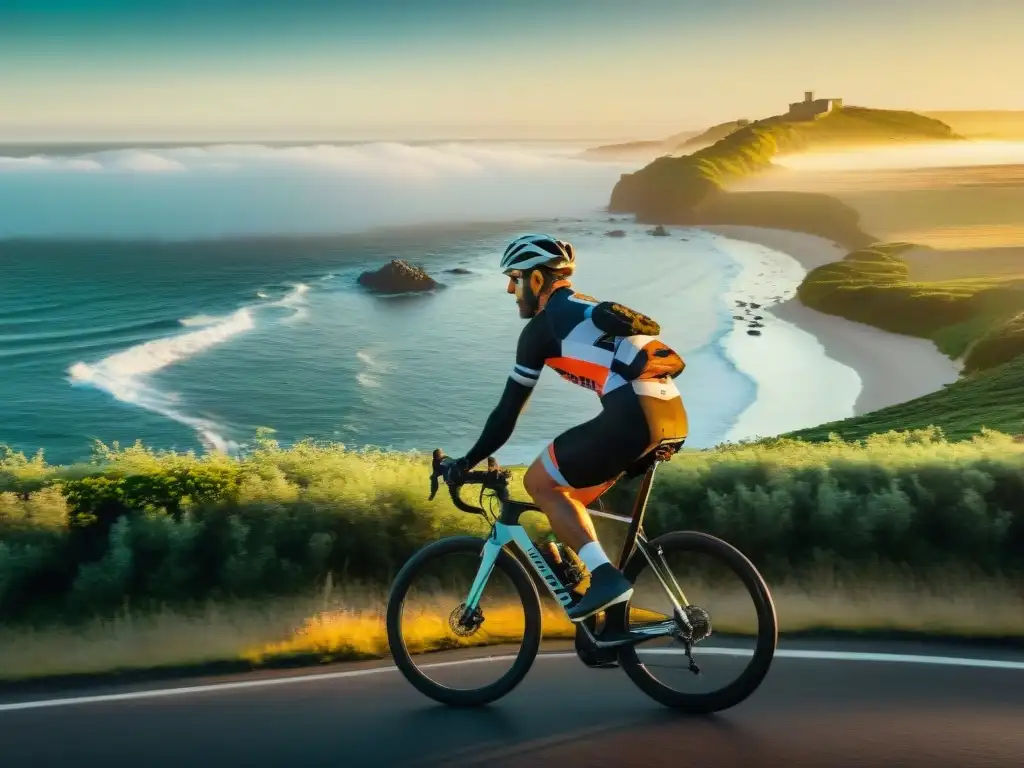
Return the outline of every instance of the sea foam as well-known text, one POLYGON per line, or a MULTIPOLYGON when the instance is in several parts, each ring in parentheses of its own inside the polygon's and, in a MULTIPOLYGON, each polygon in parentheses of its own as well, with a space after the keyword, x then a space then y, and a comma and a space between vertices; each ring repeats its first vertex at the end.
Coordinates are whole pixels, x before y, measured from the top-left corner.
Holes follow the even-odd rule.
POLYGON ((224 436, 225 427, 211 420, 194 416, 183 411, 175 394, 160 391, 148 378, 152 374, 223 344, 255 327, 255 314, 265 307, 285 307, 295 310, 285 321, 290 321, 308 311, 305 301, 309 286, 298 284, 278 300, 245 306, 224 317, 198 315, 178 321, 185 327, 200 327, 177 335, 144 342, 108 356, 94 363, 77 362, 68 368, 69 380, 75 385, 90 385, 107 393, 118 400, 162 415, 194 429, 206 448, 229 452, 237 449, 238 444, 224 436))

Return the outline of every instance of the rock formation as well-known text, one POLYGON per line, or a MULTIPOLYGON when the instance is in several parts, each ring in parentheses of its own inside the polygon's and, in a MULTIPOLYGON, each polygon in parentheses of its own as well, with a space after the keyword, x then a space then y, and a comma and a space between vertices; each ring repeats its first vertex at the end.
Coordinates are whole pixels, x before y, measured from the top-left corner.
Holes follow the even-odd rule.
POLYGON ((359 284, 379 293, 401 293, 427 291, 440 287, 426 272, 401 260, 393 260, 378 270, 363 272, 358 279, 359 284))

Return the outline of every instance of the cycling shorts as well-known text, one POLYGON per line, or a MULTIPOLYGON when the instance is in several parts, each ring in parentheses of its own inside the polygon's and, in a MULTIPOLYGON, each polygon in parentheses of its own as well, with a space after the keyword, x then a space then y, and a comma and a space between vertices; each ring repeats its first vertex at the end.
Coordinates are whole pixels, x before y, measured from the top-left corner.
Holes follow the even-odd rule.
POLYGON ((680 394, 672 379, 638 380, 617 388, 601 398, 602 411, 591 420, 571 428, 555 438, 540 457, 546 470, 559 486, 575 489, 586 489, 612 484, 633 464, 648 453, 663 440, 685 438, 688 433, 688 419, 680 394))

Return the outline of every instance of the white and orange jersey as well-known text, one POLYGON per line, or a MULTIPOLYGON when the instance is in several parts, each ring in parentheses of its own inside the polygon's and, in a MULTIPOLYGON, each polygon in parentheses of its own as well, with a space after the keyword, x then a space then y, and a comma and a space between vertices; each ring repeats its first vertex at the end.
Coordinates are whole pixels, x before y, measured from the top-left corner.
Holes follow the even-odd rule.
POLYGON ((526 387, 535 387, 544 366, 551 368, 564 379, 595 392, 600 398, 630 381, 637 393, 665 399, 680 396, 671 379, 683 369, 684 363, 680 357, 657 337, 640 335, 616 336, 601 330, 590 317, 599 301, 565 287, 557 290, 551 295, 544 308, 527 323, 519 338, 515 365, 510 375, 511 379, 526 387))

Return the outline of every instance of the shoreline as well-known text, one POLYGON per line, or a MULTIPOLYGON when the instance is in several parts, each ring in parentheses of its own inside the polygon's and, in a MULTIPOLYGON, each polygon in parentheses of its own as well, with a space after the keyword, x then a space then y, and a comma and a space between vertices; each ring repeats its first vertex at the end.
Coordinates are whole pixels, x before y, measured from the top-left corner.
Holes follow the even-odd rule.
POLYGON ((760 439, 815 425, 853 417, 852 407, 861 388, 861 381, 856 370, 832 358, 822 344, 809 332, 772 314, 770 309, 794 295, 806 272, 801 263, 779 250, 769 250, 758 244, 734 238, 723 239, 722 233, 705 232, 715 238, 714 247, 740 268, 721 297, 726 303, 731 325, 719 342, 724 356, 753 386, 754 393, 720 440, 725 443, 760 439))
MULTIPOLYGON (((872 326, 819 312, 802 304, 796 296, 793 292, 777 303, 762 308, 765 313, 787 325, 812 336, 822 348, 829 359, 855 372, 860 383, 849 416, 857 416, 934 392, 959 379, 962 365, 942 354, 931 340, 888 332, 872 326)), ((841 260, 849 250, 826 238, 799 232, 741 225, 710 225, 696 228, 733 240, 756 245, 795 261, 805 274, 818 266, 841 260)), ((738 283, 731 293, 740 293, 747 287, 738 283)))

